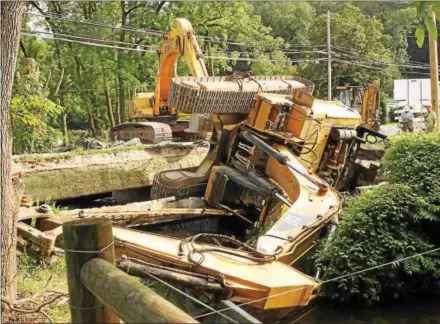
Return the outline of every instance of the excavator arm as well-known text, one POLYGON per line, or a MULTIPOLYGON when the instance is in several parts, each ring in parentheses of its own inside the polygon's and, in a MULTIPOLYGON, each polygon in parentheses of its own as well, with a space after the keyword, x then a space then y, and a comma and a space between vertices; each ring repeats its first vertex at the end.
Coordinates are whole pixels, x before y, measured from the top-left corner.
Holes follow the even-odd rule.
MULTIPOLYGON (((154 98, 154 114, 159 116, 161 108, 168 107, 167 100, 171 84, 172 78, 177 76, 175 70, 179 58, 183 57, 185 60, 192 76, 199 77, 208 76, 202 53, 196 39, 194 31, 190 22, 186 19, 181 18, 175 20, 175 26, 167 36, 165 40, 160 46, 158 50, 159 58, 159 69, 156 81, 156 86, 154 98)), ((172 115, 177 114, 177 109, 169 107, 169 111, 172 115)))
POLYGON ((379 80, 374 80, 370 86, 364 90, 362 101, 362 123, 367 127, 373 130, 378 131, 380 126, 380 121, 378 112, 379 102, 379 80))
POLYGON ((203 57, 191 24, 187 19, 179 18, 175 20, 175 24, 170 33, 164 36, 164 40, 159 46, 157 51, 159 56, 158 71, 156 78, 156 84, 154 93, 136 93, 134 98, 129 104, 129 117, 134 119, 143 118, 147 118, 151 119, 157 116, 177 116, 178 112, 176 108, 172 107, 168 104, 168 99, 172 78, 176 77, 176 69, 179 58, 183 56, 190 72, 193 77, 204 77, 208 76, 203 57))

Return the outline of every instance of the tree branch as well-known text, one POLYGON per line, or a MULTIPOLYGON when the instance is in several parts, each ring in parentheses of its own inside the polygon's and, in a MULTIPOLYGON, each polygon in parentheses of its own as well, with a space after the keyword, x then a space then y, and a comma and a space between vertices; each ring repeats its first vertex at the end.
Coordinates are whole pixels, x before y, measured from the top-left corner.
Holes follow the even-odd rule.
POLYGON ((20 47, 25 57, 28 57, 25 47, 21 39, 20 42, 20 47))
POLYGON ((54 93, 53 96, 54 97, 56 97, 57 96, 61 86, 62 82, 64 78, 64 68, 62 68, 61 71, 60 75, 60 79, 58 83, 54 93))
POLYGON ((222 16, 217 16, 219 17, 212 18, 208 20, 207 20, 203 23, 206 24, 206 23, 214 21, 219 19, 226 18, 228 17, 222 16))
POLYGON ((131 14, 129 13, 136 9, 141 7, 143 4, 137 4, 139 5, 135 5, 127 10, 125 13, 127 14, 125 15, 131 14))
POLYGON ((47 12, 43 12, 45 11, 41 9, 35 1, 30 1, 31 5, 33 5, 40 13, 45 15, 46 13, 47 12))
POLYGON ((156 9, 155 13, 158 14, 159 14, 161 10, 166 3, 168 1, 161 1, 156 9))
POLYGON ((225 26, 215 23, 211 24, 208 24, 205 26, 210 27, 216 26, 220 27, 224 27, 225 26))

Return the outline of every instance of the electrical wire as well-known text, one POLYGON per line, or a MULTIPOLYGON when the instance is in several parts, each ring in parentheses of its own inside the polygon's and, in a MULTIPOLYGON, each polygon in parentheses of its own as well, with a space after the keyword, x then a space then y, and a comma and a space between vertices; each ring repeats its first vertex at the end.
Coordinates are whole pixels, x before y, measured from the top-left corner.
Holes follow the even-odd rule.
MULTIPOLYGON (((357 271, 353 272, 349 274, 343 275, 326 280, 322 282, 322 286, 327 283, 336 281, 363 273, 381 268, 407 260, 420 256, 433 253, 437 251, 440 251, 440 247, 431 250, 415 254, 404 258, 398 259, 378 265, 357 271)), ((301 287, 296 289, 290 290, 280 293, 247 302, 242 303, 237 305, 239 307, 243 307, 243 306, 266 300, 284 295, 289 294, 293 292, 302 290, 305 288, 301 287)), ((214 313, 208 313, 193 317, 196 319, 204 317, 214 313)), ((230 307, 215 311, 218 312, 222 312, 230 309, 230 307)))
MULTIPOLYGON (((74 40, 65 38, 55 37, 50 36, 42 34, 42 35, 34 33, 23 32, 21 35, 31 37, 37 37, 45 39, 63 41, 85 45, 92 46, 107 48, 145 53, 157 53, 157 51, 153 50, 139 49, 119 46, 115 46, 96 43, 85 41, 74 40)), ((246 58, 240 57, 236 58, 228 56, 203 56, 206 58, 217 60, 247 61, 254 62, 283 62, 287 63, 314 62, 318 62, 323 60, 327 60, 326 58, 304 59, 292 60, 288 58, 284 59, 278 59, 246 58)))
POLYGON ((143 28, 136 28, 125 26, 119 26, 106 23, 99 22, 87 20, 81 20, 73 18, 70 18, 56 14, 50 13, 52 14, 44 14, 40 13, 26 12, 26 14, 34 16, 49 18, 60 20, 68 21, 78 23, 99 27, 108 28, 116 30, 140 33, 158 37, 162 37, 167 33, 147 29, 143 28))
MULTIPOLYGON (((67 21, 89 25, 97 27, 110 28, 115 30, 119 30, 140 33, 158 37, 162 37, 170 32, 165 31, 149 29, 145 28, 136 28, 125 26, 119 26, 106 23, 89 20, 83 20, 72 18, 66 17, 59 14, 51 13, 45 13, 47 14, 31 12, 25 12, 29 15, 49 18, 67 21)), ((232 45, 246 47, 275 47, 264 42, 256 43, 245 43, 233 40, 227 40, 223 41, 208 36, 198 35, 197 37, 200 39, 207 40, 211 42, 216 43, 232 45)), ((325 44, 309 45, 305 45, 294 43, 288 43, 284 44, 290 47, 313 48, 322 48, 327 46, 325 44)))
MULTIPOLYGON (((353 54, 353 52, 356 56, 360 56, 366 58, 371 59, 366 56, 359 53, 356 49, 343 47, 335 45, 332 45, 332 49, 336 49, 340 51, 345 52, 348 54, 353 54)), ((410 63, 414 63, 420 66, 429 67, 429 64, 428 64, 424 62, 415 61, 411 61, 409 60, 410 63)), ((382 61, 381 62, 389 63, 390 62, 382 61)), ((375 59, 374 59, 375 61, 377 60, 375 59)))
POLYGON ((351 59, 355 58, 363 60, 369 64, 375 64, 392 65, 402 67, 406 67, 410 68, 419 69, 429 70, 429 67, 420 66, 414 65, 400 64, 389 62, 388 62, 377 60, 373 58, 362 58, 362 57, 350 54, 344 54, 340 53, 332 52, 332 54, 338 57, 341 57, 351 59))
MULTIPOLYGON (((98 41, 106 43, 118 44, 127 45, 135 47, 154 48, 156 49, 158 47, 155 45, 147 45, 128 42, 124 42, 110 39, 106 39, 85 35, 77 35, 71 34, 57 33, 41 31, 36 31, 32 33, 37 33, 42 34, 51 35, 55 37, 59 36, 64 37, 70 37, 76 39, 85 40, 98 41)), ((29 31, 23 30, 22 29, 21 33, 29 33, 29 31)))
MULTIPOLYGON (((355 65, 368 68, 380 70, 383 70, 383 67, 377 67, 369 65, 359 63, 355 62, 351 62, 346 60, 336 59, 331 59, 334 61, 342 63, 351 65, 355 65)), ((409 74, 425 74, 429 75, 430 73, 421 72, 407 71, 401 71, 402 73, 409 74)))
MULTIPOLYGON (((148 49, 151 48, 157 49, 159 45, 147 45, 139 44, 128 42, 124 42, 115 40, 107 39, 84 35, 79 35, 59 33, 40 31, 36 31, 32 33, 38 34, 37 33, 41 34, 50 35, 54 37, 58 37, 59 36, 64 37, 68 37, 76 39, 83 41, 90 41, 94 42, 97 41, 107 43, 115 44, 119 44, 131 46, 134 48, 139 47, 148 49)), ((318 54, 325 54, 328 52, 322 51, 282 51, 282 53, 287 54, 297 54, 301 53, 318 54)), ((249 52, 243 51, 238 52, 230 51, 212 51, 215 53, 221 54, 225 53, 234 54, 249 54, 249 52)), ((275 54, 276 52, 270 53, 261 53, 266 55, 275 54)), ((29 31, 23 30, 22 29, 22 33, 26 33, 29 34, 29 31)), ((286 57, 286 61, 290 60, 286 57)))
POLYGON ((48 35, 40 35, 31 33, 23 32, 25 33, 21 33, 21 35, 29 37, 37 37, 45 39, 54 40, 65 41, 67 42, 80 44, 84 45, 100 47, 107 48, 122 50, 132 51, 136 52, 153 53, 157 53, 157 51, 151 50, 147 50, 132 48, 116 46, 88 42, 69 39, 64 38, 52 37, 48 35))

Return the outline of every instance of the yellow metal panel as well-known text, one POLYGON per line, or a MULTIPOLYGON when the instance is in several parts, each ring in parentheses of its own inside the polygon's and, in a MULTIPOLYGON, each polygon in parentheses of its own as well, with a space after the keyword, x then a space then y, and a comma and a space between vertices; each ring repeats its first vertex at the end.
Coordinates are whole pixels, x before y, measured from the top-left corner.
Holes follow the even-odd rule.
POLYGON ((306 140, 301 152, 301 161, 303 165, 307 167, 311 171, 316 172, 317 169, 321 160, 322 155, 325 149, 328 139, 330 133, 332 128, 332 123, 328 121, 323 121, 319 128, 317 128, 317 133, 312 133, 307 140, 306 140))
POLYGON ((303 105, 310 108, 313 106, 314 98, 313 96, 305 92, 298 89, 295 89, 292 94, 292 101, 300 105, 303 105))
POLYGON ((265 131, 267 121, 269 117, 270 111, 271 113, 272 104, 266 100, 262 100, 258 112, 257 116, 255 120, 254 127, 255 128, 261 131, 265 131))
POLYGON ((152 100, 154 93, 138 93, 135 98, 129 102, 129 108, 128 112, 129 118, 139 118, 152 117, 153 115, 153 111, 152 100))
POLYGON ((291 108, 290 115, 289 119, 288 120, 286 129, 287 131, 288 132, 292 134, 296 137, 301 137, 301 133, 302 131, 306 120, 310 114, 311 110, 306 107, 297 104, 293 104, 291 108))
POLYGON ((259 110, 260 108, 261 100, 259 97, 255 102, 255 103, 249 114, 249 119, 248 117, 247 123, 249 126, 254 127, 255 121, 258 115, 259 110))

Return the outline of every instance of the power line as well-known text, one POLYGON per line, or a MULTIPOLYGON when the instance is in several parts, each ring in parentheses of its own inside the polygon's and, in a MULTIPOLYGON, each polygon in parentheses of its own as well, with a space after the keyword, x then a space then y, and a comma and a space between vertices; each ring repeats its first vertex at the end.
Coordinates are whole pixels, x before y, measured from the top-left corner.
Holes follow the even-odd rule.
MULTIPOLYGON (((280 49, 280 53, 281 52, 285 54, 327 54, 327 51, 318 50, 314 51, 307 50, 303 51, 298 51, 292 50, 294 51, 280 49)), ((231 53, 246 54, 250 52, 248 51, 235 51, 231 50, 227 51, 219 51, 214 49, 210 50, 215 53, 228 53, 233 54, 231 53)), ((262 52, 262 53, 267 54, 267 53, 262 52)))
POLYGON ((157 281, 167 286, 173 290, 179 293, 193 301, 197 303, 214 312, 220 316, 225 318, 229 320, 234 323, 238 323, 237 321, 226 315, 216 311, 215 309, 192 296, 186 293, 167 282, 150 273, 146 272, 143 272, 146 274, 157 281))
POLYGON ((99 22, 87 20, 81 20, 67 17, 56 14, 46 14, 38 13, 26 12, 26 14, 36 16, 55 19, 67 21, 84 24, 93 26, 98 27, 107 28, 124 31, 135 32, 150 35, 150 36, 163 37, 164 33, 156 31, 145 29, 136 28, 125 26, 119 26, 106 23, 99 22))
POLYGON ((327 60, 327 58, 318 58, 304 59, 292 60, 288 58, 284 59, 268 59, 250 58, 237 57, 239 58, 230 57, 226 56, 227 57, 217 56, 205 56, 205 58, 215 59, 219 60, 223 59, 224 60, 241 61, 262 62, 278 62, 305 63, 303 62, 313 63, 327 60))
POLYGON ((369 58, 362 57, 355 55, 351 55, 333 52, 332 53, 337 56, 350 59, 355 58, 366 61, 369 64, 376 64, 388 65, 392 65, 401 67, 405 67, 417 69, 429 70, 429 67, 426 67, 415 65, 400 64, 388 62, 377 60, 373 58, 369 58))
MULTIPOLYGON (((379 67, 363 64, 355 62, 351 62, 346 60, 336 59, 333 60, 338 62, 347 64, 351 65, 355 65, 363 67, 375 69, 379 70, 383 70, 383 67, 379 67)), ((400 71, 401 73, 412 74, 428 74, 429 76, 429 73, 422 72, 404 71, 400 71)), ((390 64, 391 67, 394 64, 390 64)))
MULTIPOLYGON (((153 48, 157 48, 157 46, 153 45, 146 45, 128 42, 124 42, 115 40, 107 39, 100 38, 86 35, 78 35, 59 33, 41 31, 37 31, 32 33, 37 33, 55 36, 59 36, 75 38, 76 39, 85 40, 98 41, 106 43, 118 44, 127 45, 135 47, 153 48)), ((20 32, 24 33, 28 33, 30 31, 23 30, 20 32)))
MULTIPOLYGON (((57 14, 50 13, 45 14, 39 13, 28 12, 25 14, 36 16, 62 20, 90 25, 97 27, 110 28, 112 29, 140 33, 158 37, 162 37, 170 32, 165 31, 142 28, 136 28, 125 26, 119 26, 106 23, 88 20, 81 20, 67 17, 57 14)), ((229 40, 223 41, 207 36, 199 35, 196 37, 216 43, 232 45, 247 47, 259 47, 263 46, 268 47, 274 47, 263 42, 257 43, 246 43, 240 42, 233 40, 229 40)), ((320 47, 326 47, 326 45, 319 44, 317 45, 303 45, 295 43, 287 43, 288 46, 293 47, 305 47, 303 48, 311 47, 315 48, 320 47)))
MULTIPOLYGON (((33 32, 38 33, 56 36, 69 37, 82 40, 101 41, 99 42, 118 44, 127 45, 135 47, 152 48, 158 48, 159 44, 155 45, 148 45, 140 44, 129 42, 124 42, 116 40, 101 38, 88 35, 68 34, 54 32, 38 31, 33 32)), ((326 54, 326 51, 297 51, 281 50, 282 53, 289 54, 326 54)), ((222 53, 235 54, 233 53, 242 54, 249 54, 249 51, 221 51, 213 50, 212 52, 222 54, 222 53)), ((24 34, 30 31, 22 30, 24 34)), ((265 54, 275 54, 276 52, 270 53, 262 53, 265 54)))
MULTIPOLYGON (((357 52, 357 50, 350 48, 338 46, 334 45, 333 48, 342 52, 346 52, 346 56, 348 54, 357 56, 358 57, 362 57, 366 59, 373 59, 374 61, 388 63, 390 63, 386 61, 382 61, 375 58, 368 57, 357 52)), ((415 63, 420 66, 427 67, 430 65, 423 62, 411 61, 408 62, 415 63)))
POLYGON ((140 49, 125 47, 115 46, 88 42, 69 39, 63 38, 53 37, 46 35, 40 35, 33 33, 22 32, 21 35, 29 37, 37 37, 45 39, 54 40, 64 41, 68 42, 81 44, 84 45, 100 47, 114 49, 121 50, 125 50, 137 52, 152 53, 156 53, 156 51, 152 50, 148 50, 140 49))
MULTIPOLYGON (((39 37, 44 39, 64 41, 74 43, 90 46, 94 46, 98 47, 114 49, 131 51, 143 53, 156 53, 156 51, 152 50, 139 49, 135 48, 127 47, 115 46, 97 43, 86 41, 82 41, 50 36, 48 35, 41 35, 34 33, 23 32, 21 35, 31 37, 39 37)), ((287 63, 289 62, 293 63, 308 62, 318 62, 327 59, 323 58, 309 59, 304 59, 292 60, 288 58, 284 59, 274 59, 252 58, 248 58, 238 57, 238 58, 227 56, 204 56, 207 58, 217 60, 243 61, 258 62, 283 62, 287 63)))

